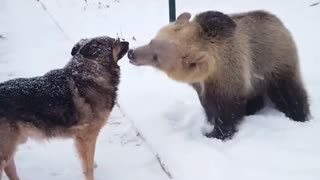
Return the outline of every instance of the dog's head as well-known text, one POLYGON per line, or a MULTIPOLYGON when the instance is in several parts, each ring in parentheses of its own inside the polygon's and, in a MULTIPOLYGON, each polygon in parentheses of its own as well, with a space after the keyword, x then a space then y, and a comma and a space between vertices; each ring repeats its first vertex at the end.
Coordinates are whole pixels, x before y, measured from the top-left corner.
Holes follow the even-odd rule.
POLYGON ((74 46, 71 51, 71 55, 74 56, 82 56, 83 58, 90 59, 102 59, 104 60, 117 62, 119 60, 126 54, 129 48, 129 43, 125 41, 120 41, 119 39, 115 39, 107 36, 102 36, 98 37, 85 39, 82 39, 74 45, 74 46))

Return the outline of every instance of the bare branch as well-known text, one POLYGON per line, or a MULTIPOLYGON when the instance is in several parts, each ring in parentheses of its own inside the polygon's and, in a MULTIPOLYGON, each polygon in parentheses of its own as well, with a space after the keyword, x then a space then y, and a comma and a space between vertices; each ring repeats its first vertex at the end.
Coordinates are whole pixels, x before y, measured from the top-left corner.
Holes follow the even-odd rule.
POLYGON ((37 0, 40 4, 43 10, 47 13, 49 17, 57 27, 59 30, 67 40, 70 40, 69 36, 67 34, 63 29, 58 22, 50 12, 49 12, 44 4, 45 3, 43 3, 39 0, 37 0))
POLYGON ((320 4, 320 2, 317 2, 310 5, 312 8, 312 6, 316 6, 320 4))

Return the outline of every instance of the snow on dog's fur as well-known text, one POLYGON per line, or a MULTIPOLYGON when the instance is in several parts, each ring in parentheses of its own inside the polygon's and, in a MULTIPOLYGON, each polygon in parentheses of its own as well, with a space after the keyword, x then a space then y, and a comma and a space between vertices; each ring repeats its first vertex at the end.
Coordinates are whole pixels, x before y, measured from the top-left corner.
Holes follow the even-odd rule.
POLYGON ((51 71, 42 76, 31 78, 20 78, 7 81, 0 84, 0 180, 4 169, 10 180, 18 180, 14 160, 14 154, 18 145, 26 141, 28 137, 41 139, 59 137, 74 138, 81 159, 86 180, 94 180, 94 163, 95 145, 100 129, 104 126, 115 103, 119 81, 120 69, 116 62, 124 56, 128 49, 129 43, 124 41, 122 42, 106 36, 93 38, 80 40, 73 48, 71 53, 73 57, 64 68, 51 71))

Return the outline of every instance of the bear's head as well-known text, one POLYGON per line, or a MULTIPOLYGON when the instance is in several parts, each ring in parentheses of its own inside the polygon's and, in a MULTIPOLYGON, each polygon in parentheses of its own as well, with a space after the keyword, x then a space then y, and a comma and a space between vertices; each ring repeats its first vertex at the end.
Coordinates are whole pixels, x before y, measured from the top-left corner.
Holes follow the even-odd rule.
POLYGON ((216 62, 219 57, 218 54, 219 48, 222 44, 233 36, 236 25, 230 17, 222 13, 214 11, 209 11, 197 15, 191 22, 190 20, 191 14, 186 12, 179 15, 176 21, 160 29, 156 36, 151 40, 149 44, 133 49, 128 52, 128 57, 133 65, 143 65, 152 66, 166 73, 170 77, 178 81, 189 83, 193 83, 202 81, 209 77, 212 72, 216 70, 216 62))

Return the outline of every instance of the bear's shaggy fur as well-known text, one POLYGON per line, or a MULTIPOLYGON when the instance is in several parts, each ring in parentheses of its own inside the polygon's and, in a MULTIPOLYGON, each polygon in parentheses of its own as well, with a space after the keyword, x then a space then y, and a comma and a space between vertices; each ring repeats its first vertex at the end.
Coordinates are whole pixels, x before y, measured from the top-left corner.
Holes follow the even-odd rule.
POLYGON ((148 45, 142 46, 128 52, 128 56, 132 64, 139 65, 150 65, 165 72, 170 77, 175 80, 188 83, 196 89, 207 116, 208 121, 215 125, 213 131, 207 134, 208 137, 215 137, 221 139, 231 138, 237 129, 236 125, 242 120, 244 116, 253 114, 264 107, 264 97, 268 96, 275 105, 277 109, 293 120, 302 122, 308 120, 309 112, 309 106, 307 94, 304 87, 300 73, 299 62, 296 46, 288 30, 276 16, 264 11, 253 11, 244 13, 227 15, 216 11, 208 11, 196 15, 192 22, 190 13, 183 13, 178 17, 176 22, 161 28, 154 39, 148 45))

